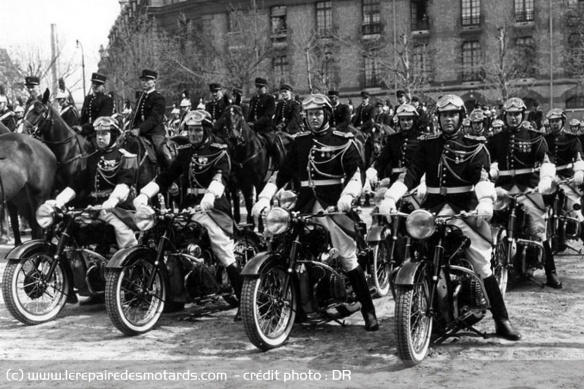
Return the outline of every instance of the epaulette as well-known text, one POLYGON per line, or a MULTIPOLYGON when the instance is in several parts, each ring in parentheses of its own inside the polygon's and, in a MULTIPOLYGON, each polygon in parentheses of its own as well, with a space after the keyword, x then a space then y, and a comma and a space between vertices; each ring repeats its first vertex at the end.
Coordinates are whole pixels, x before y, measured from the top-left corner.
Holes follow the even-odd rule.
POLYGON ((298 137, 301 137, 311 135, 311 132, 309 131, 303 131, 293 134, 292 136, 294 139, 298 137))
POLYGON ((353 134, 349 132, 345 132, 334 130, 331 132, 335 135, 346 138, 354 138, 354 136, 353 134))
POLYGON ((119 152, 126 158, 137 158, 137 154, 130 153, 130 152, 122 148, 118 148, 119 152))
POLYGON ((427 140, 439 138, 440 134, 422 134, 418 139, 423 140, 427 140))
POLYGON ((219 143, 210 143, 210 146, 213 147, 220 149, 226 149, 228 148, 227 144, 219 143))
POLYGON ((186 144, 177 146, 177 150, 184 149, 186 149, 192 147, 192 144, 188 143, 190 144, 186 144))
POLYGON ((476 141, 484 142, 486 141, 486 137, 482 135, 476 136, 477 135, 466 134, 465 133, 464 138, 469 139, 476 141))

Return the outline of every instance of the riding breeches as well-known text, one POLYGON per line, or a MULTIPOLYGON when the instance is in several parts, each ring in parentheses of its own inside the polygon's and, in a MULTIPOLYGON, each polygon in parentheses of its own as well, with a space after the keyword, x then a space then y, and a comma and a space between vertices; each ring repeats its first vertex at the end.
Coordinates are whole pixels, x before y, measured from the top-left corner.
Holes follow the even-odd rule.
POLYGON ((132 247, 137 245, 138 243, 136 239, 134 231, 125 223, 115 215, 111 212, 106 211, 102 210, 99 214, 99 219, 113 226, 115 230, 115 235, 119 250, 120 249, 132 247))
POLYGON ((236 262, 234 251, 234 240, 226 234, 220 226, 208 215, 206 213, 198 212, 192 218, 192 220, 197 222, 206 228, 209 238, 212 251, 219 262, 225 267, 227 267, 236 262))
MULTIPOLYGON (((547 210, 544 201, 542 194, 538 193, 531 193, 529 194, 518 197, 517 201, 525 207, 526 213, 529 217, 529 232, 531 236, 536 237, 542 242, 545 242, 548 238, 546 223, 547 210)), ((519 189, 515 185, 508 193, 518 193, 519 189)))
MULTIPOLYGON (((491 231, 489 223, 477 217, 472 217, 465 219, 454 219, 449 221, 448 224, 458 227, 466 237, 470 238, 471 242, 470 246, 465 251, 466 257, 471 263, 475 272, 483 278, 483 279, 492 275, 491 264, 492 244, 491 231)), ((454 211, 449 205, 445 205, 437 215, 441 216, 455 215, 454 211)))
MULTIPOLYGON (((357 258, 357 245, 354 239, 345 232, 329 217, 320 217, 314 219, 315 222, 327 228, 330 234, 332 246, 338 250, 343 268, 346 272, 352 271, 359 266, 357 258)), ((316 213, 324 211, 323 207, 316 201, 312 210, 312 213, 316 213)))

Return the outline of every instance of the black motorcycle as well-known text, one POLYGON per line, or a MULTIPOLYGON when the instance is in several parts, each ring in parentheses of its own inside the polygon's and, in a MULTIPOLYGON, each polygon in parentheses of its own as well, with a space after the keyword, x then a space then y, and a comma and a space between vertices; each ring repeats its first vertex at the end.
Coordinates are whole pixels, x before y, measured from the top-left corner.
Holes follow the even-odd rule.
POLYGON ((12 250, 7 254, 8 263, 4 272, 2 290, 8 311, 18 320, 27 325, 34 325, 54 319, 68 302, 77 303, 76 289, 80 296, 103 296, 105 289, 105 271, 110 253, 115 247, 115 232, 113 227, 98 219, 99 207, 83 209, 62 209, 49 204, 42 204, 37 211, 36 217, 40 226, 46 229, 45 239, 31 240, 12 250))
POLYGON ((271 235, 267 251, 259 253, 247 263, 242 273, 244 279, 242 293, 241 312, 247 336, 254 345, 264 351, 281 346, 287 339, 296 321, 318 324, 334 320, 342 324, 339 320, 359 311, 361 305, 358 301, 346 275, 343 271, 337 250, 332 247, 328 230, 316 222, 319 217, 346 214, 329 210, 314 214, 302 214, 293 210, 297 195, 285 190, 279 197, 279 205, 271 209, 265 217, 265 228, 271 235))
MULTIPOLYGON (((106 283, 106 304, 107 312, 116 328, 125 334, 132 336, 148 332, 155 326, 163 312, 176 311, 182 309, 187 302, 202 304, 216 300, 221 296, 231 307, 236 307, 238 303, 226 271, 213 254, 206 228, 192 219, 193 214, 202 211, 198 208, 175 212, 170 209, 155 209, 148 207, 141 207, 136 213, 136 223, 141 232, 138 246, 118 251, 108 264, 108 273, 106 283)), ((239 266, 243 266, 249 258, 259 252, 262 244, 258 236, 249 228, 245 227, 236 231, 235 242, 235 253, 239 266)))
POLYGON ((425 210, 420 209, 412 212, 406 219, 407 237, 406 260, 396 273, 392 285, 395 289, 395 326, 398 356, 408 366, 418 365, 426 356, 432 339, 438 344, 462 330, 466 329, 487 337, 472 326, 483 318, 490 304, 483 281, 474 271, 471 264, 465 257, 464 251, 470 244, 470 239, 457 227, 448 223, 451 219, 469 217, 477 212, 464 213, 448 216, 436 216, 425 210))

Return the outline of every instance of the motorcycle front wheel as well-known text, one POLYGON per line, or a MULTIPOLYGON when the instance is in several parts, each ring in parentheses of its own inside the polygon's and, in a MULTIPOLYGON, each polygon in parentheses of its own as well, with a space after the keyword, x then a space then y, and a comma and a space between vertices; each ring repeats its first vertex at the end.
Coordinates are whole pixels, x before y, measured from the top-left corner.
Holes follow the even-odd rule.
POLYGON ((509 243, 507 239, 507 231, 505 228, 501 228, 496 235, 496 242, 492 250, 491 269, 497 280, 502 296, 505 297, 509 282, 509 271, 507 255, 508 255, 508 247, 509 243))
POLYGON ((295 321, 297 310, 297 293, 291 278, 289 282, 287 288, 283 290, 285 281, 288 276, 285 268, 272 260, 261 269, 259 277, 244 277, 241 306, 241 313, 246 333, 252 344, 264 351, 281 346, 287 340, 295 321))
POLYGON ((381 241, 374 245, 373 257, 372 275, 377 296, 382 297, 388 295, 390 288, 390 276, 393 269, 393 263, 392 258, 389 257, 389 244, 385 241, 381 241))
POLYGON ((66 304, 70 281, 62 264, 58 261, 51 276, 47 275, 49 269, 56 259, 48 253, 39 251, 17 261, 11 260, 6 266, 3 278, 2 291, 7 309, 14 318, 27 325, 34 325, 49 321, 56 317, 66 304))
MULTIPOLYGON (((251 239, 243 235, 235 240, 234 245, 234 253, 239 269, 243 269, 246 263, 258 253, 260 252, 260 247, 256 240, 251 239)), ((223 299, 232 307, 236 307, 240 304, 234 293, 229 295, 223 296, 223 299)), ((222 280, 223 284, 230 282, 227 276, 226 271, 222 276, 222 280)))
POLYGON ((430 283, 428 277, 421 277, 411 286, 396 286, 396 299, 395 306, 397 349, 399 357, 407 367, 411 367, 419 364, 426 356, 428 352, 431 336, 433 323, 432 318, 429 314, 429 305, 430 283))
POLYGON ((164 310, 167 291, 164 277, 160 270, 154 264, 154 259, 142 252, 134 252, 135 256, 127 261, 128 265, 121 268, 113 268, 108 272, 106 280, 106 292, 105 296, 107 313, 115 327, 123 333, 130 336, 142 334, 149 331, 155 326, 164 310), (149 283, 150 277, 154 278, 150 287, 149 283))

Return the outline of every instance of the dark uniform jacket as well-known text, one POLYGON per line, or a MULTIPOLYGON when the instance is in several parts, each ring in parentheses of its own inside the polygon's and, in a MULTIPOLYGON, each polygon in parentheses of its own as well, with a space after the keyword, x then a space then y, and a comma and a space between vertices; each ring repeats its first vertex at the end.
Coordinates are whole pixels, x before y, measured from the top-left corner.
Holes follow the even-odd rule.
POLYGON ((79 121, 81 128, 81 133, 86 136, 95 137, 95 132, 93 126, 94 121, 98 118, 104 116, 113 116, 113 99, 109 96, 100 92, 99 94, 91 94, 86 97, 83 104, 79 121))
POLYGON ((255 95, 250 102, 247 120, 248 123, 254 123, 254 131, 265 132, 269 132, 274 130, 273 116, 275 115, 276 105, 275 98, 270 94, 265 94, 263 95, 255 95))
POLYGON ((572 177, 574 173, 571 165, 577 160, 578 154, 582 155, 582 146, 579 139, 576 135, 566 133, 564 130, 557 133, 552 133, 545 136, 546 141, 548 145, 549 151, 548 153, 552 163, 555 163, 557 173, 560 177, 565 178, 572 177))
POLYGON ((335 128, 340 131, 346 131, 347 127, 351 124, 351 113, 350 109, 348 105, 340 103, 333 107, 333 113, 329 122, 330 126, 335 128))
POLYGON ((233 222, 231 218, 231 208, 226 196, 228 180, 231 172, 231 162, 228 152, 227 145, 212 135, 206 138, 200 146, 189 144, 179 146, 177 156, 170 165, 167 171, 161 173, 155 179, 156 183, 164 190, 180 177, 184 176, 188 185, 186 193, 180 206, 182 208, 194 207, 200 203, 210 183, 218 176, 226 189, 221 197, 217 198, 214 203, 214 208, 206 213, 229 235, 233 234, 233 222))
POLYGON ((205 104, 205 110, 211 114, 212 119, 213 123, 220 119, 225 109, 229 104, 229 100, 225 94, 221 99, 211 101, 205 104))
POLYGON ((316 200, 325 208, 336 204, 345 185, 358 169, 364 172, 362 159, 358 151, 352 134, 338 131, 332 128, 321 135, 315 135, 310 131, 298 133, 294 139, 281 167, 277 175, 276 184, 279 188, 290 182, 299 183, 300 187, 297 208, 303 212, 310 212, 316 200))
MULTIPOLYGON (((130 153, 123 149, 115 146, 107 150, 99 150, 95 153, 89 156, 87 162, 87 168, 73 183, 73 188, 77 194, 90 192, 85 198, 86 205, 98 205, 107 200, 117 184, 126 184, 131 188, 135 185, 138 166, 136 155, 130 153)), ((131 196, 122 205, 123 208, 132 207, 131 196)))
POLYGON ((294 100, 280 100, 276 106, 274 123, 279 130, 284 131, 290 134, 294 134, 302 130, 301 125, 301 107, 300 103, 294 100))
POLYGON ((493 163, 498 162, 499 176, 495 184, 508 190, 516 184, 521 191, 531 188, 535 188, 538 184, 539 180, 539 173, 536 171, 518 174, 517 170, 524 169, 534 170, 540 166, 548 150, 548 146, 542 133, 519 126, 519 129, 513 131, 506 129, 499 133, 489 138, 487 145, 493 163))
POLYGON ((371 128, 373 124, 374 106, 367 104, 369 105, 360 105, 356 108, 352 123, 356 127, 361 127, 361 131, 365 131, 371 128))
POLYGON ((78 125, 79 120, 78 115, 78 113, 76 109, 73 105, 66 105, 65 107, 60 110, 60 114, 61 118, 65 121, 65 123, 71 127, 77 125, 78 125))
POLYGON ((418 152, 414 153, 412 160, 404 179, 404 183, 410 190, 418 185, 422 176, 426 173, 426 184, 428 188, 428 193, 422 207, 433 212, 439 212, 447 203, 456 212, 463 210, 468 211, 476 208, 477 202, 473 188, 459 193, 446 193, 447 188, 457 188, 472 187, 480 181, 485 179, 490 166, 489 154, 484 143, 478 141, 463 134, 462 131, 458 131, 454 136, 450 137, 443 134, 426 136, 419 144, 418 152), (443 193, 431 193, 431 188, 437 188, 443 193))
POLYGON ((134 112, 134 116, 131 128, 139 128, 141 136, 161 135, 162 136, 167 135, 163 123, 165 111, 165 99, 158 91, 154 90, 149 93, 142 93, 138 101, 138 103, 134 112))
POLYGON ((411 130, 390 135, 387 139, 387 142, 375 162, 373 166, 377 171, 379 180, 389 176, 391 184, 396 181, 400 174, 404 173, 410 165, 415 153, 418 152, 419 145, 423 137, 418 130, 412 128, 411 130))

